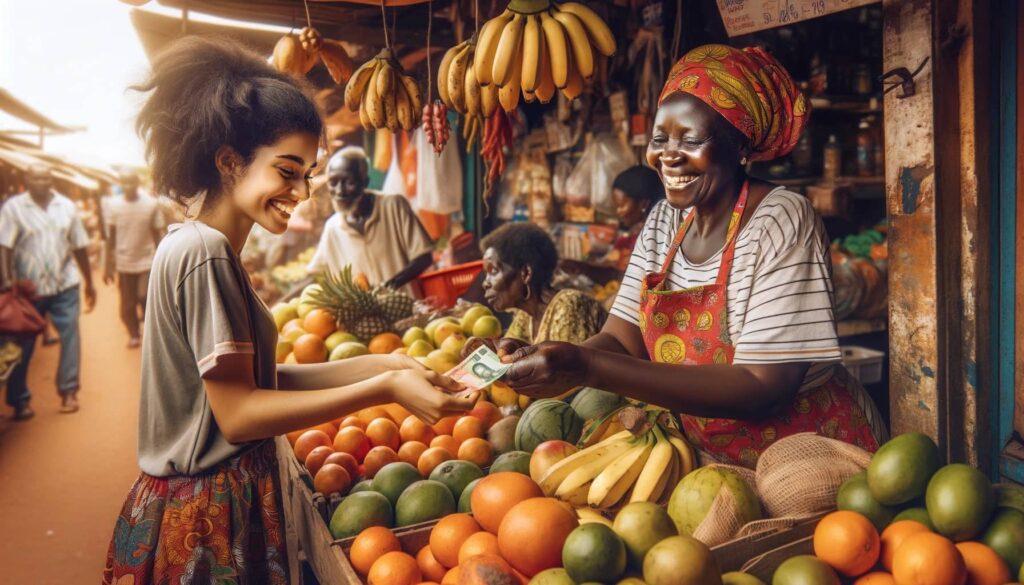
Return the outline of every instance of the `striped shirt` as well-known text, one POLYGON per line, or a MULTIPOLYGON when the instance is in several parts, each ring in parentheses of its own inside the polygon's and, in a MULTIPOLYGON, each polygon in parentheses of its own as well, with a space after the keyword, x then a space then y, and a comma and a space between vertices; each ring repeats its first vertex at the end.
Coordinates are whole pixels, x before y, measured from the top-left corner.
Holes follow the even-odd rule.
MULTIPOLYGON (((802 385, 805 391, 826 381, 841 357, 835 326, 830 256, 827 235, 820 219, 805 197, 778 187, 767 195, 738 234, 734 260, 727 287, 728 330, 736 349, 733 363, 756 364, 812 362, 802 385)), ((611 313, 637 325, 641 282, 646 273, 660 270, 676 232, 688 210, 679 211, 663 200, 653 208, 637 241, 611 313)), ((676 254, 667 276, 667 288, 677 290, 715 283, 724 248, 704 263, 690 263, 682 252, 676 254)))
POLYGON ((73 257, 73 251, 87 247, 88 237, 80 218, 77 206, 68 198, 54 191, 51 201, 45 209, 41 208, 27 192, 11 197, 0 209, 0 245, 12 249, 14 257, 15 279, 33 281, 38 296, 52 296, 80 284, 80 275, 73 257))

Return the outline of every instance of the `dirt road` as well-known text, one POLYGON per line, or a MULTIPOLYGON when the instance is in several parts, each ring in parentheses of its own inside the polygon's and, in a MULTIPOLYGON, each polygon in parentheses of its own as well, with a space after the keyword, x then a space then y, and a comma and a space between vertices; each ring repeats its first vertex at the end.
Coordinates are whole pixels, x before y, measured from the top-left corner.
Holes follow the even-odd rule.
POLYGON ((36 417, 28 422, 15 423, 10 420, 10 409, 3 405, 4 418, 0 420, 0 582, 13 584, 52 585, 98 584, 116 515, 137 473, 136 450, 140 350, 127 350, 127 335, 118 318, 116 288, 98 284, 98 303, 94 311, 81 319, 82 349, 81 410, 73 415, 58 414, 59 401, 54 384, 59 347, 38 347, 30 366, 29 381, 36 417))

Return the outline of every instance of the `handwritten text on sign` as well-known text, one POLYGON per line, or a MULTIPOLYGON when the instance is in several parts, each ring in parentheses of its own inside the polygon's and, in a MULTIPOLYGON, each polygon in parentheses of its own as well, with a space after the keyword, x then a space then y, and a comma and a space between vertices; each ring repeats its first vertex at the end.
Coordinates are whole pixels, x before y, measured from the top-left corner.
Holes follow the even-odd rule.
POLYGON ((783 26, 856 7, 878 2, 878 0, 716 0, 728 35, 734 37, 766 29, 783 26))

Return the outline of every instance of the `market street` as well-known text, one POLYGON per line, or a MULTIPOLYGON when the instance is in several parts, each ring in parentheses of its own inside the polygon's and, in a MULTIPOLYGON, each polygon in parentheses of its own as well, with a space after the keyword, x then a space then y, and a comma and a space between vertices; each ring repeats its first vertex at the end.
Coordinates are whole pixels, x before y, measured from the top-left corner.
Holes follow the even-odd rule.
POLYGON ((0 422, 0 559, 1 582, 46 585, 99 582, 116 515, 138 471, 136 460, 136 425, 138 409, 139 350, 126 349, 127 336, 118 317, 117 287, 104 286, 96 273, 98 303, 93 313, 81 316, 82 349, 81 410, 73 415, 58 414, 59 401, 53 386, 59 346, 38 347, 30 365, 29 380, 36 417, 25 423, 12 423, 7 406, 0 422))

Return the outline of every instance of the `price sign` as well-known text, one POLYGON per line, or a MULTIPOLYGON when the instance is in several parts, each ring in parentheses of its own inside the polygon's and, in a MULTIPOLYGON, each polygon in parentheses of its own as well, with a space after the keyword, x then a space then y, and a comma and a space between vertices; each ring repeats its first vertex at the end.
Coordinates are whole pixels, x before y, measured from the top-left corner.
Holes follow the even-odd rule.
POLYGON ((875 3, 880 0, 716 0, 728 35, 733 37, 771 28, 778 27, 857 7, 875 3))

